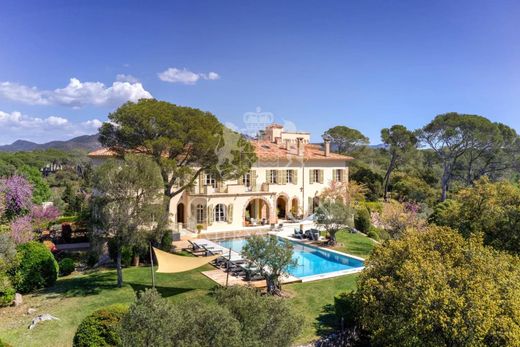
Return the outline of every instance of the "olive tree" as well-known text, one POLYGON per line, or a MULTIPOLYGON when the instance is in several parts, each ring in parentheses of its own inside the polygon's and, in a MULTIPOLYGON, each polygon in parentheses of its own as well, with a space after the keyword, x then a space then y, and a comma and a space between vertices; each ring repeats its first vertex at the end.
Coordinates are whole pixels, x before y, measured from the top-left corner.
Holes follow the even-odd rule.
POLYGON ((336 236, 337 232, 348 227, 352 227, 355 213, 353 209, 342 202, 338 200, 334 201, 330 200, 326 200, 321 204, 319 205, 314 214, 314 222, 319 226, 325 228, 329 235, 329 245, 336 245, 336 236))
POLYGON ((138 294, 138 297, 122 320, 120 325, 122 346, 208 346, 222 347, 245 346, 257 347, 266 346, 290 346, 301 330, 301 320, 290 303, 285 299, 263 295, 258 290, 242 287, 234 287, 224 288, 220 287, 213 290, 210 300, 201 300, 194 298, 175 303, 162 297, 155 289, 149 289, 138 294))
POLYGON ((277 237, 273 236, 261 237, 263 236, 254 236, 249 238, 242 251, 242 255, 249 260, 258 268, 260 273, 266 280, 268 293, 273 294, 279 294, 281 291, 281 286, 280 277, 288 272, 289 267, 297 265, 292 258, 293 252, 293 246, 289 241, 283 240, 279 241, 277 237))
POLYGON ((94 229, 94 237, 106 241, 111 241, 115 247, 116 254, 117 282, 118 286, 122 287, 122 250, 124 246, 132 246, 143 242, 147 235, 155 231, 161 211, 161 192, 162 184, 159 167, 148 157, 138 155, 126 156, 124 160, 113 159, 106 162, 96 169, 93 179, 94 196, 92 202, 92 214, 94 229))

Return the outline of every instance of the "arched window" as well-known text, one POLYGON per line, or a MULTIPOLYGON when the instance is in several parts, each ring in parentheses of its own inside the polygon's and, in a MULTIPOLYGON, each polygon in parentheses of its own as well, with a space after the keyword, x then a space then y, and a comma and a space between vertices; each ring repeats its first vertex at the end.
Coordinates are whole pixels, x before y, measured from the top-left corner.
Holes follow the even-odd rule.
POLYGON ((215 211, 215 218, 214 218, 216 222, 222 222, 226 220, 225 215, 226 210, 225 209, 225 205, 223 204, 217 204, 214 211, 215 211))
POLYGON ((205 209, 203 205, 199 204, 196 207, 196 213, 197 223, 204 223, 204 215, 205 209))

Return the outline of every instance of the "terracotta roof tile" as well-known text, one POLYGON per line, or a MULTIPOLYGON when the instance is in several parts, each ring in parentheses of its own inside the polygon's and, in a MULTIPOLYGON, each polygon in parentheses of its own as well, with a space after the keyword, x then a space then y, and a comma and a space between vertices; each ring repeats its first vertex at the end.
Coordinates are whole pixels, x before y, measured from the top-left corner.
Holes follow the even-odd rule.
POLYGON ((95 158, 112 157, 116 155, 116 151, 113 150, 109 148, 101 148, 88 153, 88 157, 95 158))
MULTIPOLYGON (((283 148, 276 144, 269 141, 251 141, 251 142, 255 148, 257 156, 260 160, 268 161, 290 159, 298 158, 297 151, 297 145, 294 144, 290 145, 288 149, 283 148)), ((328 157, 326 156, 320 145, 309 144, 305 144, 304 155, 305 160, 352 160, 353 158, 349 156, 346 156, 331 152, 328 157)))
MULTIPOLYGON (((269 141, 250 141, 255 149, 258 159, 262 161, 285 160, 298 158, 297 151, 297 145, 293 144, 287 149, 269 141)), ((352 160, 352 157, 330 152, 329 156, 326 156, 320 145, 310 144, 305 144, 304 153, 304 160, 352 160)), ((104 158, 116 156, 116 151, 108 148, 102 148, 91 152, 87 155, 92 158, 104 158)))

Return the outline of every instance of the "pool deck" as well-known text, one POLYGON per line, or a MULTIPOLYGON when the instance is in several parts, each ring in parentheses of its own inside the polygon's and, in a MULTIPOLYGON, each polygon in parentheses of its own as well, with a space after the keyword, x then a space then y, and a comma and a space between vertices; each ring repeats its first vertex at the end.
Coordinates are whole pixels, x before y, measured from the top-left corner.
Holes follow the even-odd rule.
MULTIPOLYGON (((224 255, 228 255, 231 251, 231 259, 241 259, 240 254, 221 245, 211 240, 241 237, 262 234, 271 234, 290 241, 303 244, 307 246, 334 253, 363 261, 366 259, 360 257, 327 248, 320 247, 318 242, 314 241, 308 241, 295 239, 289 236, 293 233, 294 225, 284 227, 282 231, 278 232, 262 229, 249 229, 248 231, 218 232, 199 235, 199 238, 193 238, 194 242, 212 247, 211 250, 221 250, 224 255)), ((266 288, 266 280, 254 281, 247 281, 242 278, 231 276, 228 277, 226 272, 218 268, 214 270, 200 272, 221 286, 230 285, 235 285, 248 286, 258 288, 266 288)), ((307 276, 299 278, 289 275, 281 277, 281 284, 308 282, 352 274, 362 271, 365 267, 359 267, 351 269, 331 272, 322 274, 307 276)), ((173 242, 174 246, 180 249, 187 248, 191 246, 185 238, 184 240, 173 242)))
MULTIPOLYGON (((247 281, 241 278, 232 276, 230 275, 228 279, 228 285, 236 285, 253 287, 258 288, 263 288, 267 287, 265 280, 253 281, 247 281)), ((227 273, 220 269, 211 270, 202 272, 202 274, 209 278, 221 286, 225 286, 226 284, 227 273)), ((291 276, 285 276, 281 278, 281 284, 298 283, 302 282, 302 280, 298 278, 291 276)))

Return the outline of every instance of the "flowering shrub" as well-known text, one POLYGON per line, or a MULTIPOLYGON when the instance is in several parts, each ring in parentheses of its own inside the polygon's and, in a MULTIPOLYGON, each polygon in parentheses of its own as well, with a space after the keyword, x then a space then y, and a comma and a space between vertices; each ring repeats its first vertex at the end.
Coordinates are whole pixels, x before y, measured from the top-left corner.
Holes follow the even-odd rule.
POLYGON ((52 206, 42 207, 44 206, 34 206, 31 211, 31 215, 33 223, 35 228, 40 230, 45 228, 49 223, 57 219, 60 215, 60 211, 56 207, 52 206))
POLYGON ((5 212, 10 216, 14 216, 18 215, 24 211, 30 209, 32 202, 32 188, 29 182, 24 177, 20 176, 11 176, 0 183, 0 188, 5 196, 5 212))
POLYGON ((31 241, 34 237, 33 228, 32 224, 31 217, 27 215, 28 216, 23 216, 19 217, 12 221, 10 226, 11 230, 11 236, 13 240, 16 244, 22 244, 31 241))
POLYGON ((375 225, 379 227, 383 227, 389 233, 392 238, 400 238, 406 229, 410 228, 417 230, 423 230, 426 226, 426 220, 419 215, 420 209, 420 205, 413 203, 402 203, 392 200, 383 205, 383 209, 379 219, 375 225))

